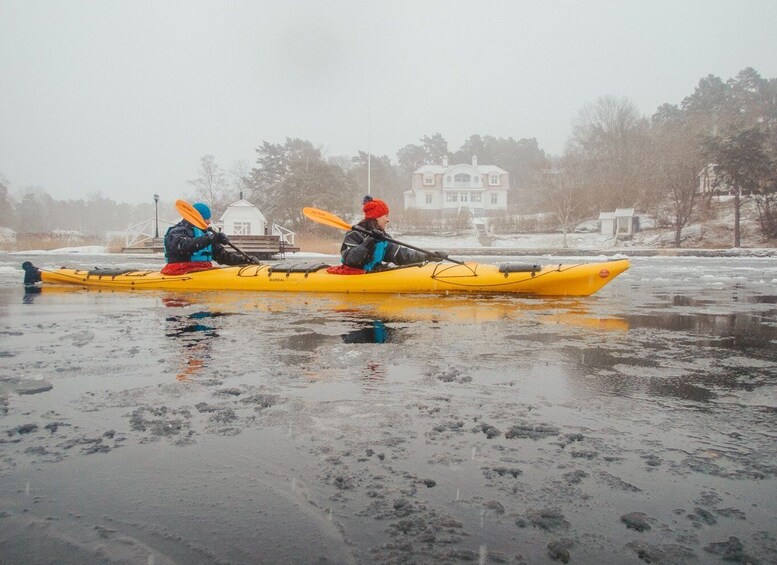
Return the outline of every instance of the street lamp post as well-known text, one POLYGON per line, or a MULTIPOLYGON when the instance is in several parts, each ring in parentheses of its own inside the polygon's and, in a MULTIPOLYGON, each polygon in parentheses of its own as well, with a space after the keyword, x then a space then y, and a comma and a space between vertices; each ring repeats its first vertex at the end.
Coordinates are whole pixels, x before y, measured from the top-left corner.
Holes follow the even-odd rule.
POLYGON ((158 214, 158 206, 159 196, 158 194, 154 194, 153 196, 155 204, 155 233, 154 238, 157 239, 159 238, 158 214))

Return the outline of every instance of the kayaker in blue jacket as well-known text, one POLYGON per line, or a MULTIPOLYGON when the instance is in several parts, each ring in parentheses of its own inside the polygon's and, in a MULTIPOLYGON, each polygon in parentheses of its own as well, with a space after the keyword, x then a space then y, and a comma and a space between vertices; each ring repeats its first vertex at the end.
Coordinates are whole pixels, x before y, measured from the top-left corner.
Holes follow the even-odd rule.
POLYGON ((357 225, 366 230, 374 233, 379 237, 374 237, 357 230, 349 230, 346 234, 340 251, 343 265, 356 269, 361 269, 367 272, 383 270, 388 268, 391 263, 398 266, 429 261, 442 261, 448 257, 444 252, 430 252, 426 253, 407 248, 380 238, 379 234, 386 234, 385 230, 389 222, 389 207, 384 201, 367 195, 363 201, 364 218, 357 225))
MULTIPOLYGON (((165 255, 168 264, 161 270, 165 274, 179 274, 212 268, 212 259, 224 265, 236 265, 245 264, 246 260, 242 255, 228 251, 223 247, 230 241, 224 232, 216 232, 212 230, 204 231, 184 220, 166 230, 164 241, 165 255)), ((210 225, 211 211, 205 203, 198 202, 192 205, 210 225)))

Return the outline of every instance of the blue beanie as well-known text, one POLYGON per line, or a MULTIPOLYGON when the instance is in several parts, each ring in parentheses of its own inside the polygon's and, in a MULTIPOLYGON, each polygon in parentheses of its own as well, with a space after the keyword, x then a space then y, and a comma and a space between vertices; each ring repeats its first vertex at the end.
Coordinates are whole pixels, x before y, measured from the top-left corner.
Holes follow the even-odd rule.
POLYGON ((198 203, 193 204, 193 208, 195 208, 201 215, 204 220, 209 220, 211 217, 211 213, 210 208, 205 204, 200 202, 196 202, 198 203))

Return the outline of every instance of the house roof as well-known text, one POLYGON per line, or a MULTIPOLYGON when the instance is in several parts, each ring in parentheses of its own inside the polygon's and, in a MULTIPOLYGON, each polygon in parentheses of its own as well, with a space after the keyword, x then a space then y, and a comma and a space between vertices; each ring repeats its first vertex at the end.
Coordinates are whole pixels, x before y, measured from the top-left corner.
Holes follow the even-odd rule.
POLYGON ((614 219, 620 217, 630 217, 634 216, 634 208, 620 208, 622 209, 617 209, 613 212, 600 212, 598 220, 607 220, 614 219))
POLYGON ((503 169, 494 165, 473 165, 464 163, 449 166, 435 165, 424 165, 415 170, 414 173, 440 174, 445 175, 449 170, 462 167, 462 165, 476 170, 480 174, 487 174, 491 173, 504 174, 508 172, 503 169))
POLYGON ((242 199, 230 204, 228 208, 235 207, 253 207, 255 208, 254 204, 244 199, 242 199))
POLYGON ((222 222, 229 216, 236 213, 240 213, 251 212, 258 218, 264 221, 267 221, 265 217, 259 209, 253 204, 245 199, 241 199, 229 205, 220 218, 222 222))
POLYGON ((449 167, 444 167, 440 165, 424 165, 415 170, 415 173, 427 173, 440 174, 444 174, 449 167))

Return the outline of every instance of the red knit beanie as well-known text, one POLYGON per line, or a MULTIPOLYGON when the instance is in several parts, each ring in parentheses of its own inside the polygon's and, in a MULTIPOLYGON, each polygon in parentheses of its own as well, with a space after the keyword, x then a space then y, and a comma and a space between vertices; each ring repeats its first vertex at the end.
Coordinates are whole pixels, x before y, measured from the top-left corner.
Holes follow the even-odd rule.
POLYGON ((363 211, 366 219, 376 219, 389 213, 389 207, 385 202, 379 199, 374 199, 368 195, 363 198, 363 211))

